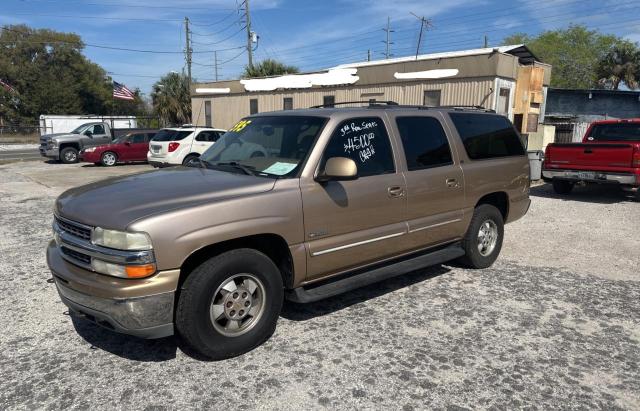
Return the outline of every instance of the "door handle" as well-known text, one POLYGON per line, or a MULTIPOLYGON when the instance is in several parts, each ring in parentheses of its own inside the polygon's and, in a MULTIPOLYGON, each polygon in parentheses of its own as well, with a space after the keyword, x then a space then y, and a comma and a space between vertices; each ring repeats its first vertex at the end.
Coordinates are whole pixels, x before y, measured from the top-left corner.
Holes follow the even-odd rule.
POLYGON ((458 188, 459 186, 459 184, 456 178, 447 178, 446 181, 447 186, 451 188, 458 188))
POLYGON ((393 187, 388 187, 388 193, 389 197, 401 197, 404 195, 404 191, 402 187, 400 186, 391 186, 393 187))

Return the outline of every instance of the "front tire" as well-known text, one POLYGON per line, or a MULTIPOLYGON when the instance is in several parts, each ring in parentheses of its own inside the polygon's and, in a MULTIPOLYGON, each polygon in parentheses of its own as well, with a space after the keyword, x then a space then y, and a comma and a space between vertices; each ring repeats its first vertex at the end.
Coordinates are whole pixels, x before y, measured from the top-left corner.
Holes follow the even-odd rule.
POLYGON ((504 223, 502 215, 496 207, 488 204, 482 204, 475 208, 471 222, 462 244, 465 254, 460 260, 462 264, 470 268, 482 269, 491 266, 500 254, 504 233, 504 223))
POLYGON ((70 164, 77 163, 78 161, 78 150, 72 147, 67 147, 63 149, 62 149, 60 153, 60 161, 65 164, 70 164))
POLYGON ((117 162, 117 155, 112 152, 108 151, 104 153, 103 153, 101 157, 101 164, 107 167, 115 166, 117 162))
POLYGON ((283 302, 283 285, 280 271, 269 257, 256 250, 250 249, 238 249, 223 253, 204 262, 189 275, 181 288, 175 318, 177 332, 187 346, 199 354, 214 360, 227 359, 247 352, 258 346, 268 339, 274 332, 283 302))
POLYGON ((569 181, 563 180, 554 179, 552 183, 554 192, 558 194, 563 194, 561 195, 569 194, 572 190, 574 186, 574 183, 569 181))

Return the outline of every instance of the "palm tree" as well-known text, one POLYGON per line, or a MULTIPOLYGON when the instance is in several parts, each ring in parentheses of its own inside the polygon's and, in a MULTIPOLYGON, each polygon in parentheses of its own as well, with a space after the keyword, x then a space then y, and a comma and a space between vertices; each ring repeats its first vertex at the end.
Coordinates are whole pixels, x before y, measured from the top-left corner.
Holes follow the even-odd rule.
POLYGON ((298 68, 294 66, 290 66, 278 61, 271 59, 267 59, 250 67, 246 66, 244 70, 243 77, 246 78, 264 77, 287 74, 294 74, 299 72, 298 68))
POLYGON ((638 87, 640 76, 640 51, 636 45, 632 43, 626 42, 615 46, 600 60, 597 69, 598 81, 601 86, 608 89, 617 90, 622 82, 629 88, 634 89, 638 87))
POLYGON ((175 72, 170 72, 153 85, 151 97, 154 110, 163 124, 180 125, 191 122, 191 101, 190 96, 189 81, 186 75, 175 72))

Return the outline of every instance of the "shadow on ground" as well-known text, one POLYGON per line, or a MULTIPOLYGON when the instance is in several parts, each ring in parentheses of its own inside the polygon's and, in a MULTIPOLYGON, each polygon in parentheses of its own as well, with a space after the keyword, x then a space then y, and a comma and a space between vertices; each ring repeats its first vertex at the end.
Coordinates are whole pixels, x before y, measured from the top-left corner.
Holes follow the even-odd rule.
MULTIPOLYGON (((170 337, 152 340, 147 340, 114 332, 99 326, 83 318, 71 315, 73 325, 77 333, 91 345, 91 349, 99 349, 129 360, 144 362, 161 362, 174 359, 178 349, 196 360, 208 361, 185 346, 175 337, 170 337)), ((386 294, 405 287, 448 273, 451 269, 438 265, 406 274, 352 291, 347 293, 314 303, 306 304, 301 304, 285 301, 281 314, 283 318, 294 321, 304 321, 332 313, 386 294)))
POLYGON ((440 265, 435 266, 405 274, 333 297, 313 303, 305 304, 301 304, 285 301, 281 314, 282 317, 293 321, 303 321, 332 313, 386 294, 447 273, 451 271, 448 267, 440 265))
POLYGON ((531 187, 530 192, 530 196, 535 197, 539 197, 555 199, 566 201, 574 201, 595 203, 604 204, 611 204, 623 202, 630 202, 634 201, 634 194, 624 191, 619 187, 615 185, 606 185, 592 184, 585 186, 576 185, 570 194, 558 194, 554 192, 551 184, 544 184, 539 186, 531 187))

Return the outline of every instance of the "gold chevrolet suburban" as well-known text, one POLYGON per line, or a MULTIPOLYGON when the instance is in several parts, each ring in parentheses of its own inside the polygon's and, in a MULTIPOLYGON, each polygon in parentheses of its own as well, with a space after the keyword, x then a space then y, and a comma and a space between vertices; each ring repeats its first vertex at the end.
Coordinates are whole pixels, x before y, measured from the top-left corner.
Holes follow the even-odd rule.
POLYGON ((101 181, 69 190, 57 199, 54 212, 54 239, 47 248, 47 260, 61 299, 72 312, 111 330, 145 338, 157 338, 177 334, 187 346, 212 359, 227 358, 247 352, 268 339, 274 332, 284 298, 301 303, 312 302, 411 271, 455 259, 472 268, 488 268, 497 258, 503 242, 504 224, 521 218, 529 208, 529 165, 519 135, 507 118, 483 109, 459 107, 435 108, 374 104, 362 108, 327 107, 257 114, 241 120, 200 157, 183 166, 101 181))

